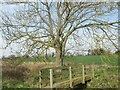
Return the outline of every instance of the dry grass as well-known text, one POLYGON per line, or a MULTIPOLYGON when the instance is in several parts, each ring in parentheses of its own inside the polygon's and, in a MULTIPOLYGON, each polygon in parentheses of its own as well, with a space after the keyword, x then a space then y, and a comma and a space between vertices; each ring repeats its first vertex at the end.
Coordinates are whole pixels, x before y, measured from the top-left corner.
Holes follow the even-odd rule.
POLYGON ((32 83, 32 79, 36 74, 37 76, 37 74, 39 70, 40 69, 51 65, 52 64, 41 62, 18 62, 9 60, 7 61, 2 61, 2 72, 3 78, 2 76, 3 81, 3 85, 5 83, 11 83, 11 80, 13 82, 18 81, 27 83, 31 84, 32 83))

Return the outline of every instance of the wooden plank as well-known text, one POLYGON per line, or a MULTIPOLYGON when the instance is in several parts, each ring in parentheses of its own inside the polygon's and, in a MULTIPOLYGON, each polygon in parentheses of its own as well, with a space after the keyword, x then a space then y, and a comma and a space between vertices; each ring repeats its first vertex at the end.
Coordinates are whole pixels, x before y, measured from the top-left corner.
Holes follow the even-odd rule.
POLYGON ((72 84, 72 74, 71 67, 69 67, 69 75, 70 85, 71 89, 73 87, 72 84))
POLYGON ((42 79, 41 74, 42 76, 41 70, 39 70, 39 88, 42 88, 42 79))
MULTIPOLYGON (((66 80, 66 81, 59 82, 54 84, 53 87, 54 88, 63 88, 67 86, 68 86, 67 89, 68 87, 69 89, 69 84, 70 80, 66 80)), ((72 81, 72 83, 73 81, 72 86, 74 86, 78 84, 82 83, 82 77, 75 77, 77 78, 73 78, 72 81)), ((86 75, 85 77, 85 81, 87 81, 91 80, 91 77, 90 77, 86 75)), ((47 87, 43 87, 46 88, 50 88, 50 86, 45 86, 47 87)))
MULTIPOLYGON (((78 85, 76 84, 84 83, 82 81, 82 77, 77 77, 73 79, 73 86, 78 85)), ((87 81, 91 80, 91 77, 87 75, 85 75, 85 81, 87 81)))
POLYGON ((51 67, 43 68, 43 70, 46 69, 51 69, 55 70, 59 69, 66 70, 69 68, 65 66, 61 67, 51 67))
POLYGON ((53 71, 54 70, 50 69, 50 88, 53 88, 53 71))
POLYGON ((84 65, 82 65, 82 83, 85 83, 85 74, 84 69, 84 65))

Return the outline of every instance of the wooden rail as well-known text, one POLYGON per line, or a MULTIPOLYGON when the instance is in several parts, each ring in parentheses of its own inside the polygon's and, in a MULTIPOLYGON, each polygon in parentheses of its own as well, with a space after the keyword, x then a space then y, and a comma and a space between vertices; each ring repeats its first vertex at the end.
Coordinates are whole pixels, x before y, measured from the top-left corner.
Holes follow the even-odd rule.
POLYGON ((85 84, 84 83, 87 81, 91 80, 94 76, 94 66, 81 65, 81 66, 74 67, 68 66, 70 67, 63 67, 49 68, 43 69, 39 71, 39 77, 38 84, 38 88, 72 88, 76 85, 81 83, 85 84))

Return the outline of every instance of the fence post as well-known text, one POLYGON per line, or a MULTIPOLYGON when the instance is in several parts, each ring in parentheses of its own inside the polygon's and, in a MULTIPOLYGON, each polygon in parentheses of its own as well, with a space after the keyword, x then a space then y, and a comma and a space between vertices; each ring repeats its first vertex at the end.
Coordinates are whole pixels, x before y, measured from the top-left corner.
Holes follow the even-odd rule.
POLYGON ((82 83, 85 83, 85 74, 84 69, 84 65, 82 65, 82 83))
POLYGON ((72 85, 72 74, 71 65, 69 68, 69 76, 70 84, 70 88, 74 87, 72 85))
POLYGON ((39 74, 39 88, 42 88, 42 73, 40 69, 39 74))
POLYGON ((53 88, 53 69, 50 69, 50 88, 53 88))
POLYGON ((92 78, 94 78, 94 65, 92 65, 92 78))

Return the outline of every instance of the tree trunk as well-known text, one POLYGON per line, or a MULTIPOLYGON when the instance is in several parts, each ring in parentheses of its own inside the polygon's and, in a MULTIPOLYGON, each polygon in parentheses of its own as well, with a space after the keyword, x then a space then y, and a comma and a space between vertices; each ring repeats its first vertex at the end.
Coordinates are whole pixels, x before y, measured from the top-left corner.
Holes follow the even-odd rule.
POLYGON ((62 53, 62 47, 58 48, 56 48, 56 66, 63 66, 63 53, 62 55, 63 51, 62 53))

